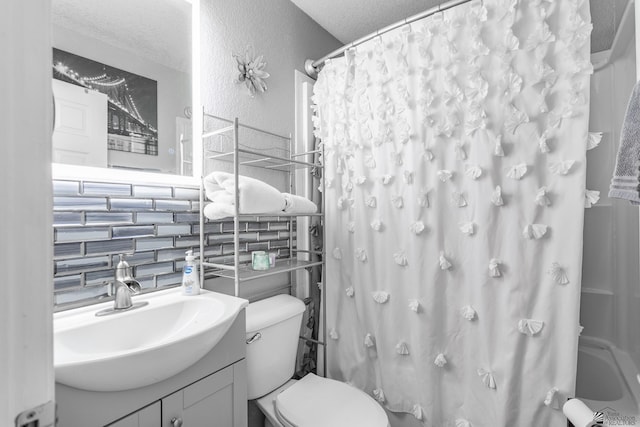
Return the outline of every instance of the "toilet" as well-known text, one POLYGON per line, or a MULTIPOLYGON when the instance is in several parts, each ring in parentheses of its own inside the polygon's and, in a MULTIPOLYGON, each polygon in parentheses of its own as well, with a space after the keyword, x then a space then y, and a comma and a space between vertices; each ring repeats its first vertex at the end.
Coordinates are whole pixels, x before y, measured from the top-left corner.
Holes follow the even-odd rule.
POLYGON ((257 405, 265 415, 265 427, 388 427, 389 423, 385 411, 373 398, 362 391, 344 383, 310 374, 299 380, 290 379, 294 373, 301 324, 305 306, 303 302, 289 295, 279 295, 250 304, 246 310, 248 395, 249 400, 256 400, 257 405))

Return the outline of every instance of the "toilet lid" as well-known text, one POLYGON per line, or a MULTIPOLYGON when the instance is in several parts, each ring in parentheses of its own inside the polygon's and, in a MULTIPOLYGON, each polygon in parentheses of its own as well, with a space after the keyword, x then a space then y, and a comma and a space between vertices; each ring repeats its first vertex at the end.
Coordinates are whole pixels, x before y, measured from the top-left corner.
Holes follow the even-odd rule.
POLYGON ((303 378, 277 396, 275 402, 275 407, 277 415, 282 418, 283 424, 299 427, 388 427, 388 421, 385 411, 375 400, 360 390, 341 382, 309 374, 303 378))

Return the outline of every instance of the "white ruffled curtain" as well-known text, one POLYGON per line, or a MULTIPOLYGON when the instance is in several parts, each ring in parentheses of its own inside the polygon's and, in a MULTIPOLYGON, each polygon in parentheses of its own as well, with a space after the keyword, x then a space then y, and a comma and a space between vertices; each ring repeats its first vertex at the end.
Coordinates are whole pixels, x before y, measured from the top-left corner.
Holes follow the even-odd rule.
POLYGON ((327 62, 315 86, 316 130, 324 145, 327 246, 328 374, 363 389, 391 411, 411 413, 426 426, 566 426, 560 407, 566 397, 573 396, 577 353, 583 218, 587 145, 591 27, 588 2, 580 0, 486 0, 467 3, 383 35, 348 52, 344 58, 327 62))

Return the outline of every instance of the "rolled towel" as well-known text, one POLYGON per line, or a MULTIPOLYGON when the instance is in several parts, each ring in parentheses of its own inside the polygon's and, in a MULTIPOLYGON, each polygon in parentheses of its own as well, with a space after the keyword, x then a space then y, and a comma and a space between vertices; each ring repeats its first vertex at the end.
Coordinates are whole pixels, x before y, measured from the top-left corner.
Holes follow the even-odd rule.
POLYGON ((224 218, 231 217, 235 214, 235 210, 233 205, 222 203, 217 203, 213 202, 207 204, 204 208, 203 212, 204 216, 211 220, 218 220, 224 218))
MULTIPOLYGON (((239 212, 243 214, 248 214, 272 212, 284 211, 286 203, 284 196, 275 188, 259 180, 244 176, 239 176, 238 188, 239 194, 239 212)), ((206 176, 203 181, 207 198, 213 201, 222 200, 228 201, 228 196, 223 196, 219 191, 223 191, 232 196, 233 201, 232 205, 235 204, 235 184, 234 175, 229 173, 217 171, 206 176)))
POLYGON ((235 204, 235 198, 233 194, 231 194, 224 190, 219 190, 210 192, 206 195, 208 199, 213 202, 226 204, 233 205, 235 204))
POLYGON ((203 178, 203 185, 205 190, 205 194, 208 200, 212 200, 219 191, 225 192, 227 191, 223 189, 214 178, 212 173, 203 178))
POLYGON ((640 203, 640 195, 638 189, 638 167, 640 159, 640 82, 635 86, 628 104, 622 127, 621 135, 614 175, 612 179, 609 193, 609 197, 616 198, 625 199, 634 204, 640 203))
POLYGON ((304 197, 287 193, 283 193, 286 202, 284 210, 285 213, 300 214, 317 213, 317 205, 308 199, 304 197))

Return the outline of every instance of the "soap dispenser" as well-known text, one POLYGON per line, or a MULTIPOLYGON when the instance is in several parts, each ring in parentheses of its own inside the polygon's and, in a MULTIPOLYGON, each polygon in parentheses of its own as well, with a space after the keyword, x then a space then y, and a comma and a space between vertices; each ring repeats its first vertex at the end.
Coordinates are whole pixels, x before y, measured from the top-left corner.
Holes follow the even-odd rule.
POLYGON ((200 292, 200 284, 198 270, 197 265, 195 261, 195 257, 192 250, 188 250, 186 253, 185 262, 183 269, 182 287, 182 291, 183 295, 198 295, 200 292))

